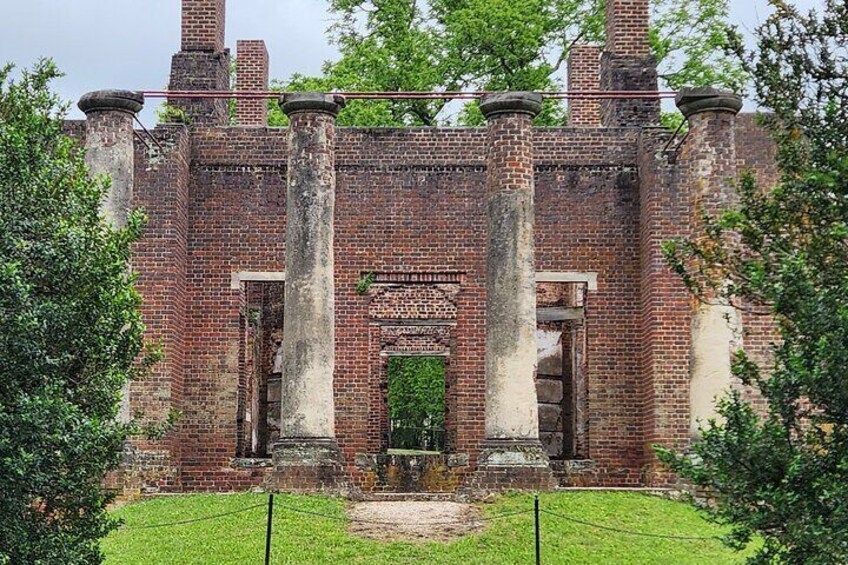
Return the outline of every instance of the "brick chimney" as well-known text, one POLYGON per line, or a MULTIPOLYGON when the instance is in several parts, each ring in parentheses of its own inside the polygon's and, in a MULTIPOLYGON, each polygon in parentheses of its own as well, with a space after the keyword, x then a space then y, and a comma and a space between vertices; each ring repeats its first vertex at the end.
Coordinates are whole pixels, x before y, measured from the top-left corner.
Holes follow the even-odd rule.
MULTIPOLYGON (((225 26, 225 0, 182 0, 182 32, 181 51, 173 56, 171 71, 170 90, 199 91, 205 90, 218 91, 229 91, 229 53, 225 46, 224 32, 225 26)), ((183 110, 192 126, 215 125, 223 125, 229 123, 227 99, 196 99, 174 98, 168 100, 168 104, 183 110)))
POLYGON ((182 0, 182 34, 181 51, 197 51, 220 52, 224 50, 225 6, 225 0, 182 0))
MULTIPOLYGON (((607 42, 601 61, 601 86, 603 90, 618 91, 656 91, 658 84, 656 62, 650 52, 648 37, 649 23, 649 0, 606 0, 606 30, 607 42)), ((620 99, 601 101, 601 117, 603 125, 611 127, 656 125, 659 121, 660 110, 659 101, 650 99, 620 99)))
MULTIPOLYGON (((567 88, 569 92, 597 91, 600 87, 600 62, 602 49, 598 46, 584 45, 574 45, 569 53, 568 64, 567 88)), ((600 102, 596 99, 578 99, 569 99, 569 125, 576 127, 600 127, 600 102)))
POLYGON ((606 0, 606 50, 617 55, 633 57, 644 57, 650 54, 648 39, 649 19, 649 0, 606 0))
MULTIPOLYGON (((236 59, 236 91, 259 91, 268 89, 269 73, 269 57, 265 42, 261 40, 238 40, 237 44, 236 59)), ((254 126, 267 126, 268 101, 263 99, 253 100, 239 99, 236 106, 236 121, 237 125, 254 126)))

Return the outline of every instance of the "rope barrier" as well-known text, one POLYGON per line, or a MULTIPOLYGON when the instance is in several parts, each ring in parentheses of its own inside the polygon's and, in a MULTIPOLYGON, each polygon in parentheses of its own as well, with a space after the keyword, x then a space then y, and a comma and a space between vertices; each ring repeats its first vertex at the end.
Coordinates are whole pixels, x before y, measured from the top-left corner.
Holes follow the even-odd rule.
POLYGON ((196 518, 167 523, 133 526, 121 526, 118 530, 125 530, 125 531, 175 526, 215 519, 231 515, 242 513, 260 507, 266 507, 266 503, 261 503, 236 510, 219 514, 196 518))
MULTIPOLYGON (((438 521, 436 522, 419 522, 405 523, 402 525, 415 527, 424 526, 449 525, 458 525, 481 522, 491 521, 507 517, 530 513, 534 512, 531 510, 519 510, 521 511, 507 512, 493 516, 475 518, 471 520, 438 521)), ((358 523, 376 525, 395 526, 400 525, 396 522, 390 522, 358 519, 321 513, 314 511, 296 508, 278 504, 278 507, 296 513, 321 517, 341 521, 348 521, 352 523, 358 523)))
POLYGON ((716 536, 680 536, 661 534, 657 534, 641 532, 608 526, 603 525, 586 521, 556 513, 542 508, 541 512, 567 521, 583 525, 613 532, 636 536, 677 540, 690 541, 721 540, 716 536))
MULTIPOLYGON (((473 524, 479 522, 487 522, 505 518, 534 513, 533 509, 521 510, 506 512, 492 516, 483 516, 467 520, 438 521, 434 522, 416 522, 400 524, 396 522, 356 519, 345 516, 334 515, 280 504, 279 508, 295 513, 339 521, 374 525, 393 526, 401 525, 414 527, 473 524)), ((682 536, 641 532, 591 522, 565 515, 542 508, 541 512, 550 516, 570 522, 599 529, 628 535, 673 540, 692 541, 721 540, 716 536, 682 536)), ((166 523, 132 526, 121 526, 119 530, 127 531, 167 527, 200 522, 238 514, 261 507, 266 507, 265 502, 245 507, 237 510, 201 517, 166 523)))

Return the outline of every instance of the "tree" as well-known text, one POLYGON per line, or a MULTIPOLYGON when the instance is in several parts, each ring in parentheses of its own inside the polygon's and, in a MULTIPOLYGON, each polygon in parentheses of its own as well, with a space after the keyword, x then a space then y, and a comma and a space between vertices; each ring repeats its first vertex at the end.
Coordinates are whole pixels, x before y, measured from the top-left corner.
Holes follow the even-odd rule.
POLYGON ((744 63, 752 74, 758 103, 774 113, 765 120, 777 139, 782 179, 777 187, 760 187, 750 173, 738 182, 739 205, 707 221, 706 236, 701 240, 671 242, 665 247, 672 265, 696 293, 717 292, 757 313, 772 316, 778 334, 773 363, 758 367, 743 350, 736 353, 732 370, 743 384, 757 387, 768 405, 763 416, 737 393, 730 393, 718 404, 719 419, 704 426, 701 437, 683 454, 659 448, 659 457, 680 475, 708 491, 713 499, 707 508, 714 519, 734 526, 727 543, 742 548, 756 535, 764 541, 752 563, 832 564, 848 562, 848 337, 848 114, 848 6, 837 0, 826 0, 823 11, 804 14, 781 0, 771 0, 776 12, 756 31, 757 47, 751 54, 735 43, 744 63))
POLYGON ((142 214, 131 214, 126 230, 112 230, 98 214, 109 180, 91 178, 77 144, 62 133, 65 108, 50 90, 50 82, 60 75, 51 61, 42 60, 15 81, 11 79, 12 65, 0 69, 0 493, 0 563, 101 563, 98 539, 117 526, 104 509, 110 498, 101 486, 106 473, 119 464, 122 445, 134 425, 120 423, 117 417, 121 391, 128 378, 155 359, 143 353, 139 299, 128 266, 131 244, 140 236, 142 214))
POLYGON ((444 448, 445 400, 445 364, 443 359, 438 357, 390 357, 388 361, 388 398, 389 418, 392 425, 392 448, 420 450, 440 450, 444 448))
MULTIPOLYGON (((339 61, 325 63, 322 77, 295 76, 275 86, 289 91, 302 89, 382 91, 527 90, 562 90, 565 65, 571 47, 578 42, 603 42, 604 0, 332 0, 330 7, 337 19, 328 32, 342 54, 339 61)), ((717 85, 737 89, 745 78, 737 61, 724 53, 728 27, 728 0, 653 1, 651 46, 660 63, 662 80, 673 89, 680 85, 717 85)), ((477 126, 484 121, 474 102, 459 108, 444 101, 422 100, 355 101, 338 116, 340 125, 431 126, 454 123, 477 126)), ((562 125, 568 116, 562 102, 549 100, 535 122, 540 125, 562 125)), ((272 110, 271 125, 284 125, 286 121, 280 112, 272 110)))

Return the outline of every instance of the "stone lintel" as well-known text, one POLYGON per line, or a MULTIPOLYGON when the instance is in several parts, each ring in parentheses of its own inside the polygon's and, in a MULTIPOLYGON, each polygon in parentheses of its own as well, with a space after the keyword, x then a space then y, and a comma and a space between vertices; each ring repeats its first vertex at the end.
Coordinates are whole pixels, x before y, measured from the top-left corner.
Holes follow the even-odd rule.
POLYGON ((537 283, 544 282, 579 283, 586 283, 588 291, 598 291, 598 272, 536 272, 536 277, 535 279, 537 283))
POLYGON ((486 118, 488 119, 500 114, 527 114, 534 118, 542 110, 542 95, 535 92, 517 91, 515 92, 503 92, 487 94, 480 99, 480 109, 486 118))
POLYGON ((686 118, 699 113, 708 112, 725 112, 736 114, 740 111, 743 105, 743 101, 741 96, 732 92, 709 87, 703 88, 684 88, 676 95, 675 102, 678 108, 686 118))
POLYGON ((240 271, 231 273, 231 284, 230 288, 233 290, 240 290, 242 282, 285 282, 285 271, 240 271))
POLYGON ((143 108, 144 102, 144 96, 139 92, 124 90, 109 89, 90 92, 83 95, 78 102, 78 108, 87 115, 92 112, 105 111, 115 111, 136 114, 143 108))
POLYGON ((345 104, 345 99, 342 95, 313 92, 299 92, 295 93, 285 93, 280 97, 279 103, 282 110, 288 117, 294 114, 307 112, 328 114, 336 117, 345 104))

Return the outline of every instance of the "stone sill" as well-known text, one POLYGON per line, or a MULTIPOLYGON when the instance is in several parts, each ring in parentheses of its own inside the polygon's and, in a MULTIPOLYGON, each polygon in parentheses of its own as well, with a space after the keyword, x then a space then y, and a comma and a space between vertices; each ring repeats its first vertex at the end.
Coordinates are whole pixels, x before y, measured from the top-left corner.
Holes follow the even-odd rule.
POLYGON ((469 458, 468 454, 462 453, 432 453, 410 454, 398 454, 381 452, 383 453, 362 453, 356 454, 354 461, 355 466, 362 470, 373 470, 384 465, 406 459, 414 464, 413 460, 420 459, 422 465, 424 460, 443 459, 448 468, 465 467, 469 465, 469 458))
POLYGON ((230 463, 230 466, 234 468, 269 468, 273 466, 272 460, 269 456, 268 458, 233 458, 230 463))
POLYGON ((553 470, 570 473, 581 473, 594 471, 596 466, 596 461, 589 459, 568 459, 564 460, 551 460, 550 465, 553 470))

